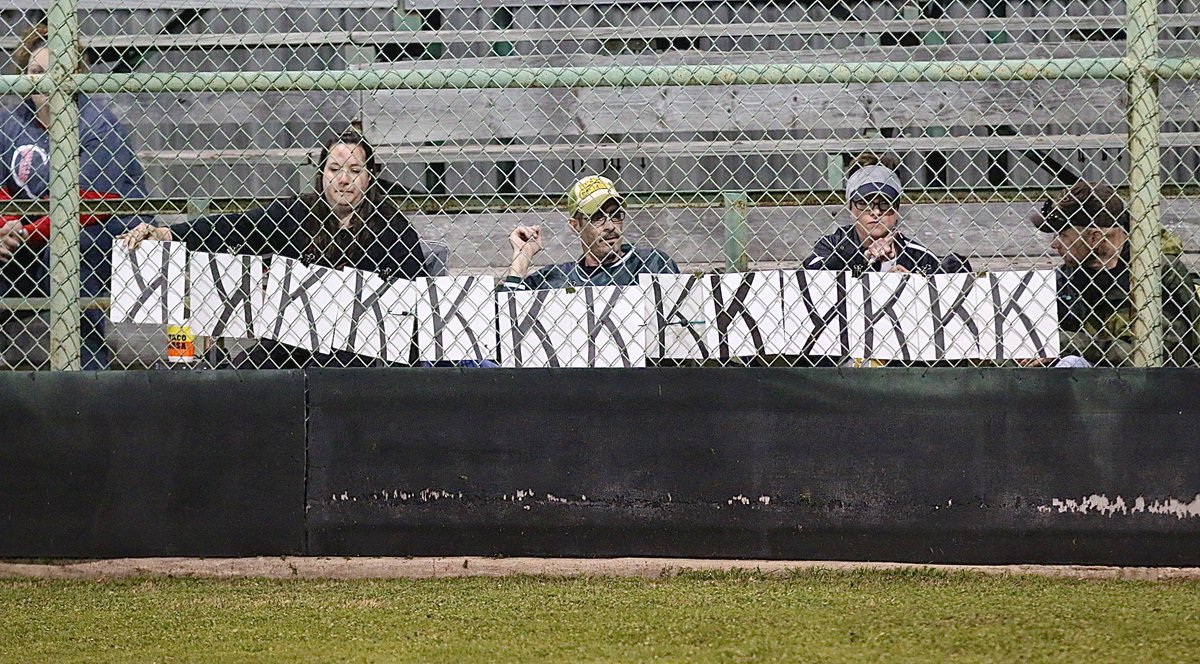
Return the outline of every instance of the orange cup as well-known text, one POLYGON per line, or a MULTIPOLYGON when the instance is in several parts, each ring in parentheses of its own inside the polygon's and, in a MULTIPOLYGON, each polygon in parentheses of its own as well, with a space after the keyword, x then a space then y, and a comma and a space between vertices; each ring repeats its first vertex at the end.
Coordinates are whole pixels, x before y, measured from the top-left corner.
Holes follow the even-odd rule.
POLYGON ((195 361, 195 338, 189 326, 168 325, 167 331, 168 342, 167 347, 167 361, 173 363, 183 362, 188 363, 195 361))

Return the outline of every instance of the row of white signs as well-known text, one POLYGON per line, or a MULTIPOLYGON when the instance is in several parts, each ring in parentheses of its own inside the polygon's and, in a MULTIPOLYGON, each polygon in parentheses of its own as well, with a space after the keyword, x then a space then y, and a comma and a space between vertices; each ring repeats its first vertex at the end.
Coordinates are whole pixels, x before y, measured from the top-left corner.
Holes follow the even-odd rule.
POLYGON ((1055 277, 1053 270, 944 275, 867 274, 857 279, 846 272, 783 270, 717 275, 641 275, 639 285, 529 291, 497 292, 492 277, 444 277, 387 282, 371 272, 311 267, 289 258, 263 257, 189 252, 181 242, 143 242, 134 253, 114 249, 111 315, 113 322, 189 324, 197 336, 267 338, 312 351, 344 350, 389 361, 406 361, 415 342, 421 361, 492 359, 511 367, 643 367, 648 359, 705 359, 778 355, 810 355, 912 361, 1054 357, 1059 353, 1055 277), (185 317, 185 297, 191 313, 185 317))

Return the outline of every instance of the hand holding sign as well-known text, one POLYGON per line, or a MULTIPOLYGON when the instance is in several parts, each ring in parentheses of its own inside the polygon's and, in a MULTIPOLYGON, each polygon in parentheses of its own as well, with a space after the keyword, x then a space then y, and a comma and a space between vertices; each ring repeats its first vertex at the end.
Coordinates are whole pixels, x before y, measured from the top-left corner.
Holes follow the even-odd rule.
POLYGON ((121 247, 130 252, 134 251, 142 241, 148 240, 164 242, 173 240, 170 230, 164 227, 157 227, 147 223, 140 223, 139 225, 127 232, 118 236, 117 239, 121 247))

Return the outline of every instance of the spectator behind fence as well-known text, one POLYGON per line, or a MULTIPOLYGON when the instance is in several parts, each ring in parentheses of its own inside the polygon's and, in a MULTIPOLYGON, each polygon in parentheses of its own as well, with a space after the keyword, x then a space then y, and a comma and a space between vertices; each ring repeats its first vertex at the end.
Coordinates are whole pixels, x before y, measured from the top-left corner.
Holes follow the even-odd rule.
MULTIPOLYGON (((373 148, 356 130, 348 130, 324 143, 313 191, 296 197, 286 198, 245 213, 214 216, 161 228, 143 223, 121 238, 125 248, 132 250, 143 240, 183 240, 190 250, 264 255, 271 254, 299 260, 306 264, 341 269, 350 268, 373 272, 385 279, 399 278, 412 279, 426 275, 419 237, 404 215, 387 201, 376 179, 381 166, 375 159, 373 148)), ((314 353, 264 340, 247 356, 235 362, 238 366, 296 367, 317 365, 360 366, 374 363, 373 359, 342 351, 330 354, 314 353)))
MULTIPOLYGON (((144 171, 131 146, 126 129, 107 108, 95 99, 78 95, 79 123, 80 190, 83 201, 145 197, 144 171)), ((51 117, 48 96, 34 92, 5 113, 0 123, 0 200, 48 200, 50 174, 48 129, 51 117)), ((0 296, 46 297, 49 290, 49 249, 50 221, 48 216, 0 216, 0 296)), ((106 293, 111 272, 110 256, 113 237, 136 223, 136 218, 81 215, 80 256, 81 294, 87 297, 106 293)), ((12 55, 16 72, 38 77, 49 70, 46 25, 37 25, 25 34, 12 55)), ((99 310, 87 310, 81 322, 83 368, 106 369, 111 358, 104 339, 104 313, 99 310)), ((79 72, 86 71, 81 52, 79 72)))
POLYGON ((846 190, 847 209, 855 222, 819 239, 811 255, 803 263, 804 269, 821 270, 849 270, 857 276, 865 272, 887 272, 933 274, 971 271, 969 262, 953 253, 943 259, 899 231, 900 207, 903 191, 899 178, 886 161, 869 155, 858 160, 848 176, 846 190))
POLYGON ((623 199, 610 179, 595 175, 582 178, 572 186, 568 194, 568 224, 579 238, 582 254, 578 260, 550 266, 529 274, 532 258, 542 250, 541 226, 518 226, 509 236, 512 253, 512 261, 506 278, 499 286, 499 290, 516 290, 637 284, 639 274, 678 273, 678 267, 672 259, 659 250, 638 248, 624 242, 626 211, 623 206, 623 199))
MULTIPOLYGON (((1132 326, 1135 316, 1130 293, 1130 271, 1129 216, 1124 203, 1111 186, 1080 181, 1058 199, 1045 204, 1030 217, 1039 231, 1055 234, 1050 246, 1063 259, 1058 271, 1058 286, 1061 356, 1077 355, 1098 366, 1130 366, 1134 341, 1132 326)), ((1168 366, 1194 366, 1200 362, 1197 323, 1200 319, 1200 302, 1187 272, 1180 262, 1182 243, 1175 234, 1163 228, 1160 232, 1163 254, 1160 272, 1162 283, 1162 328, 1164 335, 1164 364, 1168 366)), ((1053 363, 1053 357, 1041 363, 1053 363)))

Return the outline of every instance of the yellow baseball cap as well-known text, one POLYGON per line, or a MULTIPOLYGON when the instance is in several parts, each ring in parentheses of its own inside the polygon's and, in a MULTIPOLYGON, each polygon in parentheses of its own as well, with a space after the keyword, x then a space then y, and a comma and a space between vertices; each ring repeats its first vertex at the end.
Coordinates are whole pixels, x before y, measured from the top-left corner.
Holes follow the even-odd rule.
POLYGON ((589 217, 602 207, 604 203, 610 199, 615 199, 619 202, 624 202, 611 179, 593 175, 582 178, 573 185, 568 193, 568 211, 570 216, 574 217, 577 213, 581 213, 585 216, 589 217))

